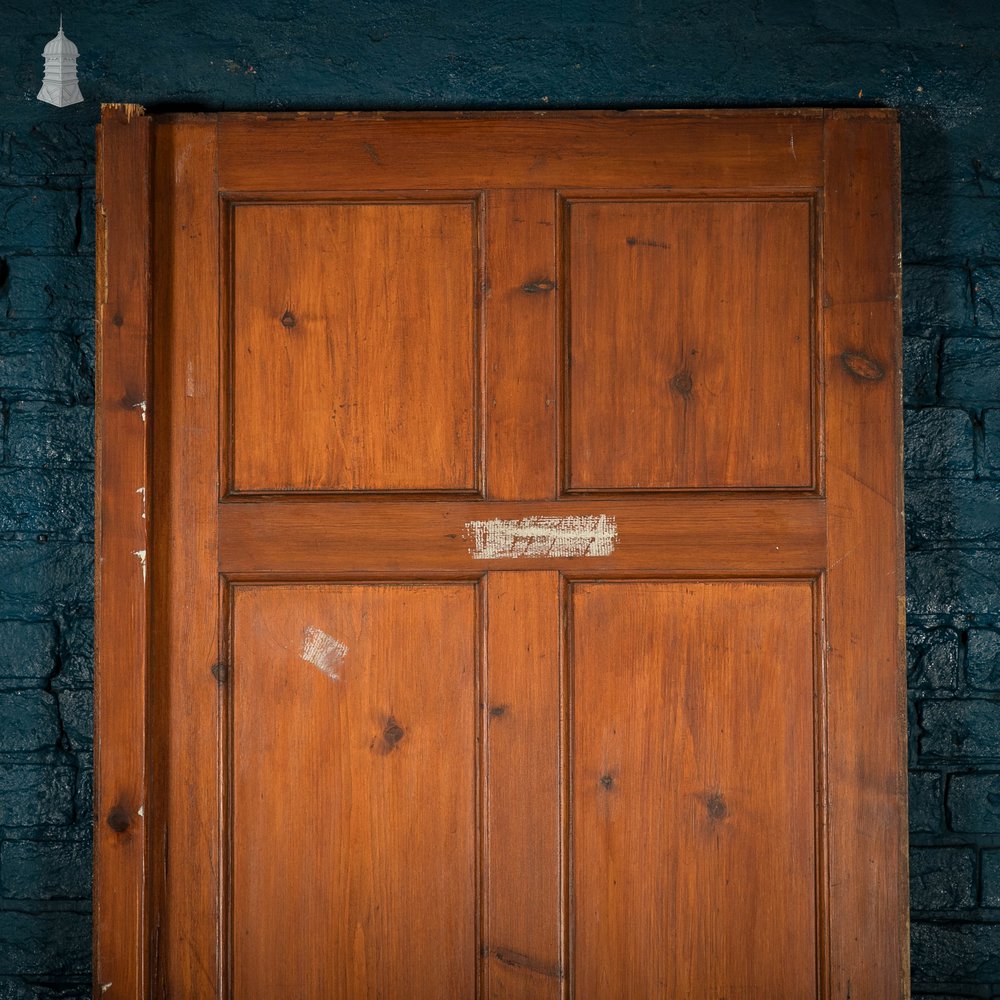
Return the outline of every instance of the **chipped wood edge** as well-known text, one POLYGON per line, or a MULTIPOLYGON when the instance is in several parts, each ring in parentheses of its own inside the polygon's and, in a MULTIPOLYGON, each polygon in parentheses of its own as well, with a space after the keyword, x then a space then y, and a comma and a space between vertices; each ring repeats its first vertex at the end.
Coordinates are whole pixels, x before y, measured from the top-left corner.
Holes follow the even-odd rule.
POLYGON ((106 1000, 147 998, 146 693, 149 606, 144 561, 136 554, 148 551, 149 422, 144 404, 149 397, 150 278, 151 120, 139 105, 104 105, 97 132, 96 269, 95 490, 95 659, 93 992, 106 1000))

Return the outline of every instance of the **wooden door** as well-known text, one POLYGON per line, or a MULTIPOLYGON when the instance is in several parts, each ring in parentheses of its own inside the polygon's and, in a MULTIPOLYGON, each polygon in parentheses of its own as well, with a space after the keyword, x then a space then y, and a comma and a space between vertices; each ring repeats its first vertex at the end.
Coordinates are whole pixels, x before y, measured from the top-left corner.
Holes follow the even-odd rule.
POLYGON ((883 1000, 906 992, 904 717, 902 702, 897 139, 892 113, 837 111, 146 116, 137 108, 107 107, 101 126, 100 404, 96 987, 102 997, 259 998, 883 1000))

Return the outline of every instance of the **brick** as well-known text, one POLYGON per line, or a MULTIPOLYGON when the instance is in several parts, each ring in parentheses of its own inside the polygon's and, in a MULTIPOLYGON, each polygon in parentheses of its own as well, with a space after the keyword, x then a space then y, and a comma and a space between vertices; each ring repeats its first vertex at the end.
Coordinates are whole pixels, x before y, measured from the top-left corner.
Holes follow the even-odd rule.
POLYGON ((936 188, 909 196, 903 216, 903 262, 950 259, 961 264, 965 259, 1000 258, 1000 199, 983 197, 970 188, 936 188))
POLYGON ((937 359, 939 337, 930 338, 906 337, 903 342, 903 376, 904 388, 903 393, 904 403, 911 405, 929 404, 935 401, 937 385, 937 359))
POLYGON ((909 855, 910 887, 911 908, 915 910, 951 910, 974 907, 976 903, 977 887, 976 853, 973 848, 911 848, 909 855))
POLYGON ((971 630, 968 636, 966 668, 966 682, 970 687, 987 690, 1000 690, 1000 634, 994 631, 982 630, 971 630))
POLYGON ((0 245, 9 250, 45 250, 59 252, 74 250, 76 241, 76 221, 79 199, 75 191, 53 190, 41 188, 18 187, 14 188, 0 188, 0 245))
MULTIPOLYGON (((81 982, 76 985, 51 986, 29 981, 19 978, 0 976, 0 1000, 92 1000, 92 994, 88 984, 81 982)), ((74 977, 66 976, 63 981, 67 983, 74 977)))
POLYGON ((994 475, 1000 474, 1000 410, 996 409, 986 410, 983 417, 984 431, 984 463, 988 471, 994 475))
POLYGON ((91 747, 93 743, 94 717, 93 712, 93 695, 91 690, 63 690, 57 695, 64 729, 72 747, 77 749, 91 747))
POLYGON ((48 543, 21 541, 17 542, 0 542, 0 610, 17 606, 33 610, 39 607, 49 608, 53 603, 78 604, 93 600, 93 549, 90 543, 48 543))
POLYGON ((74 377, 73 366, 78 350, 70 338, 59 334, 9 330, 5 335, 0 335, 0 389, 9 393, 27 393, 48 398, 68 397, 74 390, 74 377))
POLYGON ((975 325, 982 330, 991 332, 1000 331, 1000 267, 992 265, 976 267, 973 278, 974 312, 975 325))
POLYGON ((968 274, 963 268, 933 265, 911 265, 903 273, 903 311, 904 327, 909 334, 931 327, 961 328, 973 326, 975 317, 968 274))
POLYGON ((34 178, 45 181, 51 178, 70 177, 74 179, 93 176, 94 158, 94 139, 92 126, 46 122, 39 122, 29 129, 17 131, 11 140, 11 173, 24 178, 34 178))
POLYGON ((74 797, 74 804, 78 824, 83 824, 82 829, 85 839, 90 839, 91 833, 90 823, 94 813, 94 778, 92 754, 86 754, 80 753, 78 757, 77 779, 74 797))
POLYGON ((60 655, 61 669, 52 680, 52 686, 55 690, 70 689, 93 688, 93 663, 94 627, 92 618, 82 616, 68 621, 61 632, 62 646, 60 655))
POLYGON ((911 926, 911 953, 913 978, 917 981, 944 983, 953 982, 986 982, 1000 977, 1000 951, 996 946, 998 932, 995 925, 971 923, 950 923, 917 921, 911 926))
POLYGON ((93 465, 94 451, 93 435, 94 425, 94 410, 88 406, 65 406, 42 402, 22 402, 13 404, 10 410, 7 435, 8 445, 8 464, 29 468, 47 468, 54 465, 87 467, 93 465))
POLYGON ((95 249, 95 228, 96 216, 95 191, 91 188, 84 188, 80 193, 79 205, 80 219, 80 231, 77 251, 84 253, 93 253, 95 249))
POLYGON ((0 896, 10 899, 89 899, 92 889, 92 844, 88 841, 27 841, 13 840, 0 845, 0 896))
POLYGON ((991 772, 953 774, 948 783, 946 802, 950 829, 960 833, 995 833, 1000 826, 1000 774, 991 772))
POLYGON ((0 826, 19 827, 68 824, 72 818, 74 777, 72 768, 64 765, 18 764, 0 763, 0 826))
POLYGON ((53 622, 0 621, 0 678, 45 680, 55 668, 55 628, 53 622))
POLYGON ((0 753, 35 751, 55 747, 60 736, 59 721, 55 700, 49 692, 40 690, 0 693, 0 753))
POLYGON ((920 729, 918 740, 918 753, 925 758, 972 760, 990 760, 1000 758, 1000 702, 981 699, 957 699, 939 700, 927 699, 918 703, 918 718, 920 729))
POLYGON ((88 971, 91 959, 91 921, 89 912, 50 910, 36 912, 0 910, 0 973, 7 974, 47 975, 82 974, 88 971))
POLYGON ((942 396, 950 401, 966 402, 977 406, 1000 401, 1000 339, 949 337, 944 340, 941 368, 942 396))
POLYGON ((907 633, 908 687, 914 690, 952 690, 956 687, 959 656, 959 636, 953 629, 938 629, 929 631, 916 627, 908 627, 907 633))
POLYGON ((918 771, 910 770, 908 778, 909 828, 912 833, 934 833, 940 831, 942 824, 942 799, 941 780, 938 772, 930 771, 918 771))
POLYGON ((35 532, 83 531, 90 535, 93 521, 93 476, 84 471, 64 471, 1 469, 0 474, 0 531, 35 532))
POLYGON ((988 849, 981 852, 981 906, 1000 909, 1000 849, 988 849))
POLYGON ((937 479, 915 480, 907 483, 904 495, 907 541, 910 548, 976 545, 1000 545, 1000 484, 984 480, 937 479))
POLYGON ((92 263, 81 257, 59 256, 13 256, 7 258, 10 271, 8 298, 9 317, 18 320, 57 320, 70 317, 85 317, 92 314, 94 309, 94 296, 92 263))
POLYGON ((943 550, 928 552, 912 552, 906 557, 907 577, 907 609, 910 614, 970 614, 993 615, 1000 604, 1000 552, 943 550))
POLYGON ((973 435, 972 423, 968 413, 963 410, 950 408, 929 408, 917 410, 906 410, 904 414, 904 465, 907 471, 933 475, 960 473, 972 473, 974 466, 973 435))

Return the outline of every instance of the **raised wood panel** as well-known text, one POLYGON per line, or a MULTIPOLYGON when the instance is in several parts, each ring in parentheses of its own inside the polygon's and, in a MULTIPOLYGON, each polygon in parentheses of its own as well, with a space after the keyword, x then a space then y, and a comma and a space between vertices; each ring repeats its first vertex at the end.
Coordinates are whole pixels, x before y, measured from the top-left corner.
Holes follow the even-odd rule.
POLYGON ((231 470, 233 492, 317 491, 472 490, 478 485, 478 209, 476 201, 318 204, 234 203, 231 209, 231 470))
POLYGON ((477 589, 470 585, 373 585, 234 587, 232 616, 230 841, 231 845, 232 995, 235 1000, 288 997, 310 1000, 471 997, 476 993, 477 946, 477 589))
POLYGON ((564 236, 568 285, 565 485, 571 490, 633 490, 725 488, 809 488, 814 482, 812 287, 811 203, 807 200, 748 201, 744 200, 657 201, 632 199, 611 201, 574 200, 567 203, 564 236))
POLYGON ((579 583, 572 586, 571 662, 573 983, 575 1000, 605 1000, 662 997, 706 1000, 767 997, 804 999, 817 996, 817 847, 815 719, 816 675, 814 592, 810 581, 770 582, 693 582, 579 583))

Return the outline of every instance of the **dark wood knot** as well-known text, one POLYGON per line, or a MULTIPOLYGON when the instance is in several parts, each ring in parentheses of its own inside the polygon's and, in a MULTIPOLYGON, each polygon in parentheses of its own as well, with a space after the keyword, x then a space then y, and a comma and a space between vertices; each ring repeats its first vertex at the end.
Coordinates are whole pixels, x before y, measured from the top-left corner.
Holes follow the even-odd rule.
POLYGON ((864 353, 852 351, 845 351, 840 356, 841 363, 846 372, 854 378, 860 381, 873 382, 880 382, 885 376, 885 370, 879 362, 864 353))
POLYGON ((106 820, 109 827, 115 832, 120 834, 126 832, 129 828, 131 824, 130 816, 127 810, 121 806, 115 806, 109 812, 106 820))
POLYGON ((285 328, 290 329, 295 327, 297 323, 296 317, 294 315, 290 310, 286 310, 280 318, 280 322, 285 328))

